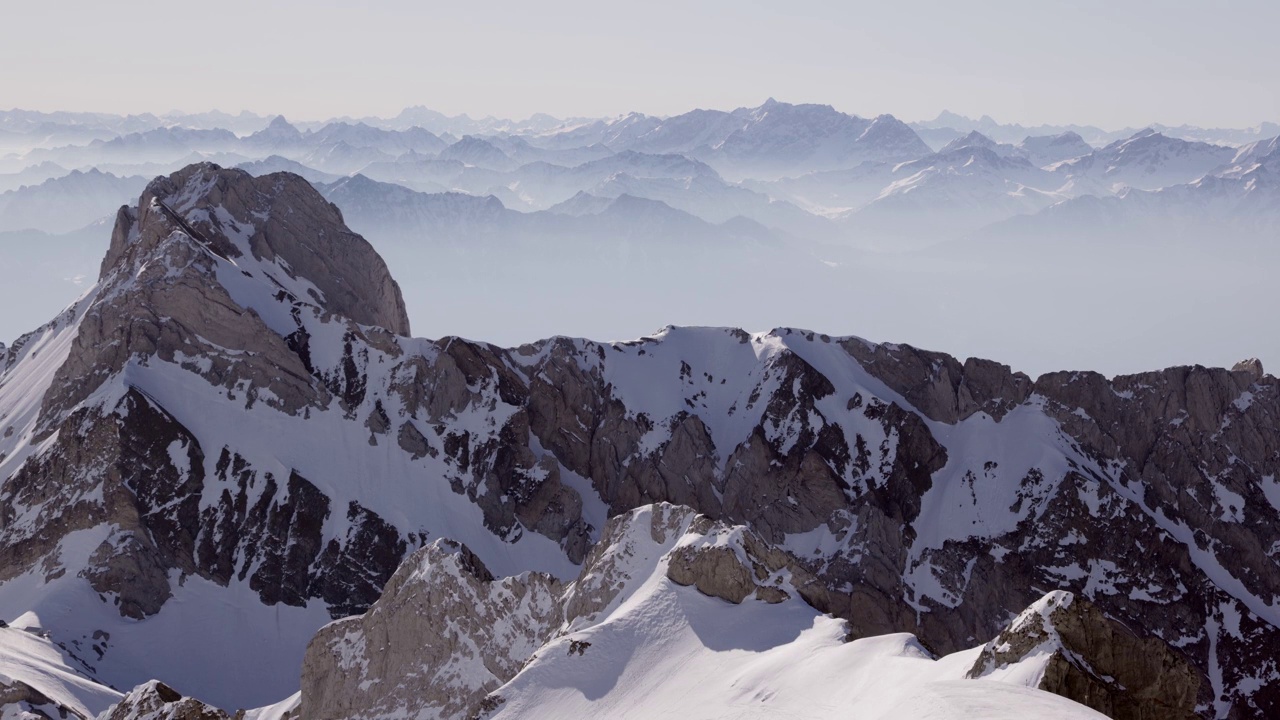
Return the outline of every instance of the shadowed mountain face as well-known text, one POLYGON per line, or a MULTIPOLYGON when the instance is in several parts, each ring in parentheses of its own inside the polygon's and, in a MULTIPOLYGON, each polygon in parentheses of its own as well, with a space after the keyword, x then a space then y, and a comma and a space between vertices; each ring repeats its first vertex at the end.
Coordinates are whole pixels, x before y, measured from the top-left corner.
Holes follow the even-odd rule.
MULTIPOLYGON (((67 312, 0 352, 0 614, 32 612, 95 678, 124 687, 155 677, 223 707, 263 704, 290 694, 307 639, 329 619, 366 611, 410 552, 445 537, 460 541, 496 577, 537 570, 558 581, 576 578, 609 519, 656 502, 673 503, 749 531, 806 581, 802 597, 813 608, 845 619, 855 638, 907 630, 937 654, 982 645, 1046 592, 1067 589, 1189 669, 1182 699, 1201 716, 1262 716, 1280 711, 1273 651, 1280 642, 1280 484, 1280 382, 1252 362, 1231 370, 1185 367, 1111 379, 1085 371, 1030 378, 998 363, 791 329, 667 328, 653 336, 622 344, 555 338, 511 349, 460 339, 411 339, 401 293, 381 257, 305 179, 195 165, 147 185, 136 207, 121 208, 96 287, 67 312)), ((697 584, 701 571, 676 568, 678 584, 697 584)))

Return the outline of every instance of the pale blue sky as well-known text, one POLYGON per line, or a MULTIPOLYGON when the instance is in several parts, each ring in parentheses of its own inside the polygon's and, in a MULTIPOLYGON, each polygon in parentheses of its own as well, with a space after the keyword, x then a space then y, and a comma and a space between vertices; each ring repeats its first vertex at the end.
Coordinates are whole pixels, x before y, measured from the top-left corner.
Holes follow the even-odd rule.
POLYGON ((118 111, 245 109, 312 120, 336 115, 393 114, 406 105, 423 104, 445 112, 524 117, 536 111, 561 115, 612 115, 632 110, 667 115, 699 107, 753 106, 770 96, 793 102, 823 102, 863 116, 887 112, 908 120, 931 118, 943 108, 970 115, 989 114, 1005 123, 1080 122, 1112 128, 1153 123, 1246 126, 1280 119, 1280 2, 1273 0, 1206 2, 1007 0, 980 2, 885 0, 873 3, 803 0, 767 3, 725 0, 627 3, 548 0, 541 2, 474 2, 231 0, 200 4, 152 1, 53 0, 4 3, 0 21, 6 31, 0 47, 0 107, 118 111))

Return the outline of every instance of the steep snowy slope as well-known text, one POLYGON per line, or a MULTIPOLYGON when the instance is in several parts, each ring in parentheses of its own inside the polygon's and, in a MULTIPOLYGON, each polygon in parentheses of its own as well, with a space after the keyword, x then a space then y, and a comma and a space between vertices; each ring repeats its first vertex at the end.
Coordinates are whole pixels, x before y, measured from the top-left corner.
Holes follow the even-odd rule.
POLYGON ((1102 183, 1113 191, 1126 187, 1148 190, 1153 190, 1194 181, 1231 160, 1236 153, 1233 148, 1171 138, 1147 128, 1126 139, 1116 141, 1089 154, 1054 166, 1055 171, 1065 176, 1102 183))
MULTIPOLYGON (((203 164, 150 183, 136 207, 121 210, 96 289, 56 321, 4 351, 0 367, 0 617, 34 611, 57 642, 87 647, 109 632, 90 662, 94 676, 123 689, 152 678, 227 709, 278 701, 293 692, 306 639, 328 619, 366 612, 414 549, 452 537, 497 576, 535 572, 547 593, 578 576, 609 518, 655 502, 673 502, 754 533, 811 608, 843 619, 856 639, 909 631, 939 656, 980 646, 1051 589, 1071 591, 1189 669, 1187 688, 1152 699, 1206 716, 1264 716, 1280 707, 1272 649, 1280 639, 1280 574, 1277 570, 1280 385, 1255 362, 1232 369, 1178 368, 1109 380, 1093 373, 1058 373, 1033 380, 996 363, 795 330, 754 333, 718 328, 671 328, 633 343, 606 343, 556 338, 509 350, 456 338, 411 340, 402 297, 386 265, 309 183, 288 173, 259 177, 203 164)), ((596 216, 626 228, 671 222, 683 214, 622 197, 596 216)), ((508 681, 522 663, 504 639, 505 665, 455 666, 448 676, 467 688, 508 681)), ((668 576, 723 598, 721 590, 668 563, 668 576)), ((548 643, 538 624, 522 649, 548 643)), ((682 597, 658 588, 653 603, 682 597)))
MULTIPOLYGON (((91 680, 84 673, 84 664, 73 652, 55 645, 41 628, 39 618, 28 614, 14 620, 10 626, 0 627, 0 711, 5 719, 46 718, 58 717, 92 720, 122 697, 120 693, 91 680)), ((90 648, 76 648, 87 654, 90 648)))
POLYGON ((1234 158, 1224 167, 1217 170, 1214 174, 1227 177, 1240 177, 1261 167, 1266 169, 1273 173, 1280 172, 1280 137, 1275 137, 1268 140, 1259 141, 1239 148, 1234 158))
POLYGON ((301 716, 321 720, 340 718, 419 717, 559 718, 563 717, 818 718, 834 716, 952 718, 1101 718, 1089 708, 1035 689, 1051 653, 1021 658, 978 681, 965 679, 980 655, 977 648, 937 660, 909 634, 890 635, 851 641, 845 623, 817 612, 802 599, 813 580, 748 528, 716 524, 684 507, 661 504, 643 507, 612 519, 577 579, 566 587, 535 574, 495 580, 465 547, 438 542, 409 559, 368 614, 326 626, 308 650, 300 701, 301 716))
MULTIPOLYGON (((846 714, 859 717, 970 718, 1102 718, 1084 706, 1021 685, 964 681, 977 652, 967 651, 936 659, 910 635, 896 634, 850 641, 842 622, 818 614, 798 597, 785 569, 775 581, 735 605, 674 582, 671 564, 687 563, 689 557, 728 550, 751 562, 734 529, 704 535, 692 531, 669 539, 665 547, 647 548, 647 561, 659 554, 654 568, 634 568, 612 606, 591 621, 571 623, 570 632, 543 646, 517 676, 490 695, 498 709, 489 718, 555 718, 570 714, 606 718, 631 716, 709 718, 831 717, 846 714)), ((1022 667, 1023 672, 1034 678, 1035 667, 1022 667)))
MULTIPOLYGON (((181 690, 229 706, 259 704, 288 692, 306 639, 327 619, 372 601, 410 543, 444 533, 496 551, 490 561, 509 571, 531 567, 567 573, 572 566, 556 543, 538 534, 519 544, 517 528, 490 531, 477 504, 439 484, 414 482, 426 465, 442 463, 438 447, 411 424, 389 435, 357 408, 371 384, 356 367, 373 369, 410 348, 418 363, 441 352, 430 344, 397 340, 381 329, 376 350, 355 339, 376 330, 325 318, 329 312, 408 332, 396 287, 369 246, 327 255, 288 240, 304 233, 343 245, 356 238, 338 225, 335 212, 300 177, 275 175, 252 184, 248 175, 200 169, 151 185, 138 210, 122 212, 98 288, 54 323, 8 349, 0 382, 0 469, 10 490, 0 614, 36 611, 62 643, 85 642, 96 633, 112 634, 95 664, 98 677, 123 688, 160 674, 181 690), (87 452, 118 469, 104 478, 97 464, 80 465, 87 452), (238 432, 253 415, 272 432, 238 432), (282 210, 272 215, 272 203, 300 192, 282 210), (55 499, 41 499, 48 482, 59 488, 55 499), (51 522, 62 529, 56 537, 43 534, 51 522), (312 591, 329 594, 329 602, 314 602, 312 591), (325 269, 342 263, 342 277, 325 269), (35 567, 26 558, 50 558, 35 567)), ((471 442, 502 427, 481 415, 456 429, 471 442)), ((418 372, 407 366, 372 383, 374 395, 418 372)), ((398 411, 381 398, 367 397, 375 419, 398 411)))

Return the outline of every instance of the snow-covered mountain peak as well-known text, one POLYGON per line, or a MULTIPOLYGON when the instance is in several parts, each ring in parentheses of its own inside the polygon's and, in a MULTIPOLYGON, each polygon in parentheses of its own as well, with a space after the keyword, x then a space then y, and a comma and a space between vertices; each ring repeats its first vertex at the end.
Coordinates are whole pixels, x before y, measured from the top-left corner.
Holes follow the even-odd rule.
POLYGON ((248 136, 244 141, 253 146, 268 148, 280 148, 296 146, 303 141, 304 135, 282 115, 277 115, 265 128, 248 136))
POLYGON ((1133 156, 1143 153, 1163 151, 1178 153, 1199 152, 1215 152, 1219 154, 1234 155, 1234 151, 1229 148, 1171 137, 1153 128, 1145 128, 1124 139, 1118 140, 1102 148, 1101 152, 1110 153, 1118 157, 1133 156))
POLYGON ((939 150, 939 154, 962 148, 971 147, 981 147, 995 150, 998 145, 995 141, 978 131, 974 130, 964 136, 952 141, 939 150))
POLYGON ((1215 173, 1227 177, 1240 177, 1259 168, 1264 168, 1274 172, 1280 172, 1280 136, 1267 140, 1263 140, 1243 146, 1226 166, 1215 173))
POLYGON ((267 130, 278 133, 295 131, 297 129, 282 115, 276 115, 270 122, 265 130, 267 130))
POLYGON ((469 165, 497 170, 512 170, 516 165, 515 161, 493 143, 486 139, 476 136, 466 135, 456 142, 443 149, 438 156, 440 160, 457 160, 469 165))
POLYGON ((878 148, 877 152, 886 157, 908 157, 917 155, 928 149, 914 131, 905 123, 891 115, 885 114, 875 117, 859 137, 857 141, 878 148))
POLYGON ((1037 166, 1043 167, 1091 153, 1093 149, 1079 134, 1073 131, 1067 131, 1056 135, 1028 136, 1017 147, 1037 166))
POLYGON ((1111 145, 1117 146, 1145 138, 1158 136, 1161 138, 1168 138, 1153 127, 1147 127, 1137 131, 1127 138, 1122 140, 1117 141, 1111 145))
POLYGON ((805 601, 821 591, 808 571, 749 527, 716 521, 683 506, 655 502, 612 517, 574 582, 562 585, 535 574, 496 579, 472 562, 466 548, 430 546, 407 560, 371 611, 324 628, 310 646, 304 670, 300 710, 306 717, 402 716, 411 708, 423 708, 444 717, 524 718, 653 716, 722 717, 724 708, 733 708, 735 717, 824 717, 834 708, 872 717, 988 718, 1099 718, 1095 712, 1036 690, 1040 657, 1016 663, 1021 672, 964 680, 979 649, 937 658, 908 633, 854 640, 845 623, 817 611, 805 601), (463 676, 451 671, 461 663, 485 669, 463 676), (452 656, 437 651, 446 637, 454 638, 452 656))
POLYGON ((1189 183, 1228 163, 1238 152, 1233 148, 1169 137, 1151 128, 1146 128, 1127 138, 1115 141, 1086 155, 1058 163, 1051 168, 1056 172, 1105 184, 1114 192, 1126 186, 1149 190, 1189 183))
MULTIPOLYGON (((152 181, 142 193, 136 211, 121 211, 101 272, 104 279, 123 262, 137 268, 148 261, 150 253, 175 232, 182 233, 224 262, 232 264, 243 277, 260 276, 265 284, 288 293, 292 302, 313 303, 326 312, 408 336, 409 327, 399 290, 382 260, 364 239, 344 228, 341 213, 301 177, 286 172, 257 177, 242 171, 205 164, 189 166, 175 174, 152 181)), ((257 308, 260 314, 271 314, 264 308, 257 308)))
POLYGON ((1009 144, 999 143, 975 129, 967 135, 953 140, 938 151, 938 156, 946 156, 959 151, 971 149, 976 150, 984 150, 1002 158, 1017 158, 1021 161, 1024 154, 1019 148, 1009 144))
POLYGON ((739 108, 732 113, 750 119, 755 122, 764 121, 770 114, 783 114, 794 117, 806 116, 814 118, 840 114, 830 105, 805 103, 797 104, 782 102, 771 97, 760 105, 753 108, 739 108))
MULTIPOLYGON (((62 316, 6 349, 0 367, 0 561, 0 618, 32 610, 97 678, 125 688, 155 675, 178 691, 227 705, 278 700, 294 690, 306 640, 332 617, 359 615, 330 627, 318 663, 338 663, 349 678, 361 672, 358 625, 393 624, 411 638, 400 660, 445 669, 424 691, 464 705, 508 684, 495 711, 514 715, 565 688, 566 664, 588 658, 582 686, 610 704, 609 688, 657 687, 687 661, 721 704, 787 676, 777 708, 799 712, 818 690, 835 705, 876 701, 876 683, 911 674, 942 680, 929 697, 972 699, 996 692, 961 678, 975 664, 972 652, 1049 589, 1065 588, 1189 663, 1202 692, 1176 696, 1180 709, 1214 701, 1275 707, 1274 669, 1254 658, 1277 642, 1279 579, 1266 549, 1280 543, 1275 502, 1277 382, 1255 369, 1180 368, 1111 380, 1092 373, 1055 373, 1034 380, 999 363, 786 328, 763 333, 673 326, 639 341, 607 343, 560 337, 511 350, 458 337, 411 339, 386 265, 345 226, 343 216, 300 177, 194 166, 148 184, 137 207, 121 211, 98 285, 62 316), (636 553, 609 556, 652 569, 592 587, 622 589, 589 620, 567 624, 560 601, 625 515, 636 553), (363 615, 386 589, 410 613, 363 615), (810 667, 862 685, 804 681, 810 667), (656 535, 644 512, 681 522, 656 535), (482 563, 465 563, 448 542, 462 543, 482 563), (825 658, 792 674, 795 658, 825 658), (446 643, 454 630, 481 643, 446 643)), ((555 237, 583 218, 505 210, 495 197, 419 193, 353 176, 324 189, 373 198, 370 215, 467 216, 468 240, 490 227, 530 220, 555 237)), ((999 197, 1022 191, 1010 178, 1049 173, 981 148, 962 148, 954 159, 932 155, 887 202, 935 192, 963 204, 952 180, 987 183, 999 197)), ((589 221, 618 237, 649 222, 683 251, 687 232, 719 229, 652 199, 621 194, 589 221)), ((1084 635, 1119 648, 1114 627, 1086 616, 1084 635)), ((345 697, 395 697, 361 679, 345 697)), ((921 707, 900 694, 868 715, 921 707)), ((557 177, 577 171, 544 163, 528 171, 557 177)), ((1123 655, 1139 671, 1156 652, 1123 655)))
POLYGON ((1058 145, 1067 145, 1085 143, 1083 137, 1078 133, 1074 131, 1066 131, 1057 135, 1043 136, 1028 136, 1023 142, 1034 140, 1038 137, 1046 138, 1051 144, 1058 145))
POLYGON ((759 178, 812 170, 826 170, 851 167, 867 160, 912 159, 929 154, 929 149, 910 128, 889 115, 870 120, 839 112, 829 105, 776 103, 766 108, 742 108, 734 111, 731 116, 739 122, 737 127, 726 126, 723 140, 699 151, 699 155, 719 170, 737 175, 751 173, 759 178))

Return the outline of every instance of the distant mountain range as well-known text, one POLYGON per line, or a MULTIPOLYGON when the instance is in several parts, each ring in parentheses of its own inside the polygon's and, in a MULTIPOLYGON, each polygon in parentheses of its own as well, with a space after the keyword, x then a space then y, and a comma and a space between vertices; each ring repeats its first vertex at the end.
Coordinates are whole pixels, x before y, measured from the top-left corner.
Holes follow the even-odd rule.
MULTIPOLYGON (((1080 135, 1087 142, 1095 146, 1107 144, 1131 136, 1138 128, 1107 130, 1087 125, 1050 125, 1028 126, 1017 124, 1001 124, 987 115, 976 120, 944 110, 933 120, 910 123, 912 127, 928 142, 939 146, 962 134, 977 131, 1003 142, 1016 143, 1025 138, 1060 134, 1068 132, 1080 135)), ((1280 123, 1267 121, 1251 128, 1203 128, 1189 125, 1171 126, 1154 123, 1147 127, 1171 136, 1188 140, 1230 145, 1241 145, 1280 135, 1280 123)))
POLYGON ((76 171, 35 184, 0 193, 0 232, 15 230, 37 230, 52 233, 65 233, 80 229, 111 214, 147 184, 148 178, 139 176, 119 177, 92 169, 86 172, 76 171))
MULTIPOLYGON (((350 215, 350 220, 413 278, 432 274, 422 254, 397 255, 412 247, 452 244, 452 259, 483 283, 479 267, 506 278, 511 287, 528 287, 515 266, 539 266, 549 257, 596 258, 577 277, 609 275, 609 251, 662 246, 682 238, 685 253, 751 239, 743 262, 766 263, 789 278, 817 274, 774 300, 780 319, 831 311, 890 276, 866 277, 891 265, 902 285, 905 271, 918 280, 934 254, 946 258, 948 282, 914 292, 917 297, 964 284, 953 261, 962 248, 1006 248, 994 263, 1013 260, 1010 248, 1100 247, 1103 241, 1153 249, 1176 237, 1184 247, 1261 248, 1280 224, 1280 207, 1273 192, 1274 125, 1234 131, 1155 127, 1117 133, 1084 126, 1021 127, 945 113, 927 123, 904 123, 889 115, 857 117, 820 104, 796 105, 770 100, 756 107, 727 110, 701 109, 666 118, 635 113, 615 118, 562 120, 542 115, 523 121, 453 117, 414 107, 390 119, 366 117, 292 123, 282 117, 225 114, 112 116, 80 113, 0 112, 0 230, 21 231, 9 238, 58 236, 105 220, 149 178, 201 161, 242 168, 258 176, 284 170, 307 178, 350 215), (832 276, 856 266, 867 269, 860 281, 830 292, 825 303, 803 303, 798 288, 826 287, 832 276), (467 256, 470 249, 521 248, 522 254, 467 256), (889 255, 916 257, 908 266, 889 255)), ((762 300, 726 279, 715 318, 762 300)), ((646 272, 673 286, 706 281, 667 259, 646 272)), ((414 314, 427 313, 440 297, 421 287, 407 293, 414 314)), ((59 277, 33 275, 27 282, 62 289, 59 277)), ((542 270, 562 286, 561 267, 542 270)), ((27 325, 0 328, 9 337, 27 325)), ((827 315, 808 324, 829 324, 827 315)))
MULTIPOLYGON (((54 126, 118 133, 77 144, 37 148, 0 158, 0 188, 15 190, 67 174, 67 167, 147 177, 199 160, 241 165, 257 173, 283 168, 327 184, 354 174, 424 192, 456 192, 495 197, 510 209, 542 211, 582 193, 604 197, 627 195, 657 200, 716 224, 739 215, 803 240, 900 249, 941 243, 1017 216, 1031 214, 1067 199, 1186 185, 1227 170, 1240 148, 1183 136, 1268 140, 1255 137, 1271 126, 1230 134, 1149 128, 1117 138, 1093 128, 1075 126, 1023 128, 944 113, 929 123, 905 124, 887 114, 868 120, 821 105, 793 105, 770 100, 758 107, 730 111, 698 110, 667 118, 634 114, 607 120, 560 122, 545 115, 526 123, 446 117, 418 107, 389 120, 366 118, 298 127, 279 116, 269 120, 255 116, 113 116, 8 112, 0 123, 9 133, 42 133, 54 126), (235 127, 204 127, 219 120, 235 127)), ((32 229, 61 233, 83 215, 73 213, 56 223, 31 225, 32 229)), ((41 195, 58 189, 29 192, 37 205, 41 195)))

